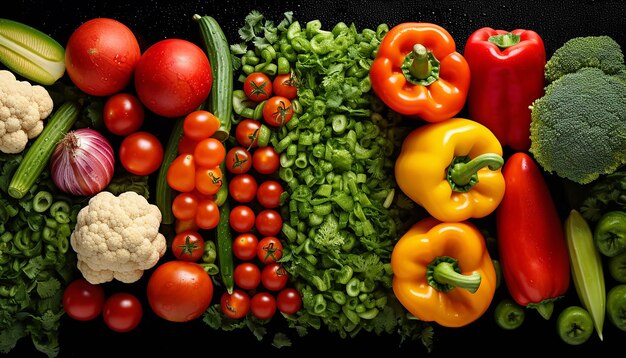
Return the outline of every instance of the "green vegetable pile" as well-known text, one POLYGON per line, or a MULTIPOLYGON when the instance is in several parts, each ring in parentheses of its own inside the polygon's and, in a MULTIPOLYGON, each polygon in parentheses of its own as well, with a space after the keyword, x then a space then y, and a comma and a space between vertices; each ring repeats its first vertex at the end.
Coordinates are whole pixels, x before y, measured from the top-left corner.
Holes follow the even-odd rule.
MULTIPOLYGON (((290 121, 272 132, 270 143, 280 154, 279 178, 286 184, 280 214, 288 219, 283 225, 284 256, 281 260, 296 288, 303 294, 303 309, 296 314, 288 317, 288 325, 302 335, 309 329, 326 328, 343 338, 355 336, 362 331, 400 335, 401 341, 421 339, 426 347, 431 347, 432 328, 426 323, 408 315, 392 293, 390 257, 395 241, 409 228, 404 224, 423 213, 397 189, 393 175, 394 158, 409 128, 399 126, 401 117, 384 106, 372 93, 368 73, 380 41, 388 29, 383 23, 375 30, 357 28, 339 22, 330 30, 325 30, 318 19, 302 25, 288 13, 278 26, 254 10, 246 18, 246 25, 238 31, 245 43, 230 45, 236 69, 254 64, 254 70, 274 74, 278 67, 284 72, 286 62, 298 82, 298 100, 293 104, 295 115, 290 121)), ((214 317, 204 317, 207 323, 215 325, 214 317)))

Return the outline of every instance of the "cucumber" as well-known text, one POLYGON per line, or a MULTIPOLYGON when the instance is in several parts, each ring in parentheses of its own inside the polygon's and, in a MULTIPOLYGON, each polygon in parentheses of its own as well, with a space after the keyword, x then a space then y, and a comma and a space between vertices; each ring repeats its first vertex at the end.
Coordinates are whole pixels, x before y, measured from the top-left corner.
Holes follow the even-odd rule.
POLYGON ((163 160, 157 175, 155 192, 156 196, 155 202, 161 212, 162 216, 161 224, 168 225, 175 223, 175 218, 172 211, 172 202, 175 196, 175 192, 169 185, 167 182, 167 173, 171 164, 178 155, 178 145, 183 135, 184 123, 184 117, 180 117, 176 121, 173 127, 164 151, 164 155, 163 160))
POLYGON ((16 21, 0 18, 0 62, 13 72, 27 79, 42 85, 51 85, 64 75, 65 71, 65 48, 51 37, 37 29, 22 23, 16 21))
POLYGON ((213 76, 212 88, 207 103, 209 111, 220 119, 221 125, 213 137, 225 142, 230 135, 232 110, 233 110, 232 98, 233 92, 233 69, 231 59, 229 44, 223 31, 217 21, 212 17, 207 15, 203 16, 196 14, 192 18, 199 23, 200 32, 204 42, 211 67, 213 76))
POLYGON ((79 117, 80 109, 80 105, 74 101, 66 101, 54 112, 41 133, 28 149, 14 174, 8 188, 8 193, 12 198, 20 199, 29 191, 49 162, 56 145, 72 127, 79 117))
POLYGON ((221 278, 226 290, 230 295, 233 291, 234 287, 234 268, 232 248, 232 238, 229 221, 230 211, 230 204, 227 200, 220 208, 220 218, 216 230, 216 243, 218 255, 217 257, 221 278))

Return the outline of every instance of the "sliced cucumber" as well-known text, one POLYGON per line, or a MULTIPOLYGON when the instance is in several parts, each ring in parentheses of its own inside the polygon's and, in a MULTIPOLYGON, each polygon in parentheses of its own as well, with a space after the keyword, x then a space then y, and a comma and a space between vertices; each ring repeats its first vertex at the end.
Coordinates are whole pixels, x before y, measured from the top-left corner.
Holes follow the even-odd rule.
POLYGON ((64 75, 65 69, 65 48, 51 37, 39 30, 25 24, 16 21, 0 18, 0 62, 13 72, 27 79, 42 85, 51 85, 64 75))

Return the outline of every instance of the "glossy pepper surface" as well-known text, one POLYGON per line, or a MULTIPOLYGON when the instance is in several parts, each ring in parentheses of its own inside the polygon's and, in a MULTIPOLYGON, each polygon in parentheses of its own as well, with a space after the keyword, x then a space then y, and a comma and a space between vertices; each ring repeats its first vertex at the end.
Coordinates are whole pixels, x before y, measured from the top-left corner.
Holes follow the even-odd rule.
POLYGON ((467 101, 468 117, 487 126, 496 136, 503 146, 508 146, 516 151, 527 151, 530 146, 530 134, 531 112, 529 108, 533 101, 544 95, 544 69, 546 62, 546 54, 543 41, 537 33, 531 30, 517 29, 510 31, 500 30, 484 27, 471 34, 466 43, 464 50, 464 56, 470 68, 471 80, 467 101))
POLYGON ((495 210, 504 195, 505 183, 500 169, 504 162, 500 143, 490 130, 481 124, 468 119, 455 117, 438 123, 429 123, 416 128, 405 138, 395 164, 395 177, 399 187, 406 195, 429 212, 432 216, 441 221, 452 222, 461 221, 471 218, 479 218, 487 216, 495 210))
POLYGON ((503 277, 511 297, 519 304, 526 307, 536 308, 545 319, 549 319, 554 309, 554 301, 565 294, 570 285, 570 270, 569 255, 562 223, 544 177, 533 158, 524 152, 516 152, 507 159, 502 171, 506 185, 506 190, 503 198, 496 211, 497 244, 503 277))
POLYGON ((414 224, 400 239, 394 247, 391 257, 393 276, 392 287, 395 295, 404 307, 413 315, 422 321, 433 321, 447 327, 459 327, 464 326, 478 319, 488 308, 493 298, 496 285, 496 273, 483 237, 480 232, 473 224, 466 222, 447 223, 428 217, 414 224))
POLYGON ((393 27, 382 39, 375 59, 370 69, 370 77, 373 90, 384 103, 398 113, 411 117, 418 117, 429 122, 436 122, 451 118, 460 112, 465 103, 470 83, 470 70, 465 58, 456 51, 456 44, 449 32, 434 23, 406 22, 393 27))

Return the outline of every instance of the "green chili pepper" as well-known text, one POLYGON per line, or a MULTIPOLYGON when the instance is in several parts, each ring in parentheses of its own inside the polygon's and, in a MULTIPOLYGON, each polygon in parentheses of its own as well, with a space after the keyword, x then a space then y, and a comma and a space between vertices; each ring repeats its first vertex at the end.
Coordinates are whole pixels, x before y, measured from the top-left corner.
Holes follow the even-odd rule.
POLYGON ((626 284, 619 284, 610 289, 607 295, 607 315, 610 321, 614 326, 623 331, 626 331, 626 284))
POLYGON ((33 198, 32 203, 34 211, 40 213, 45 212, 52 205, 53 199, 52 195, 49 191, 42 190, 37 193, 33 198))
POLYGON ((612 257, 626 251, 626 212, 620 211, 609 211, 602 215, 602 216, 597 223, 594 232, 594 239, 596 246, 601 253, 608 257, 612 257))

